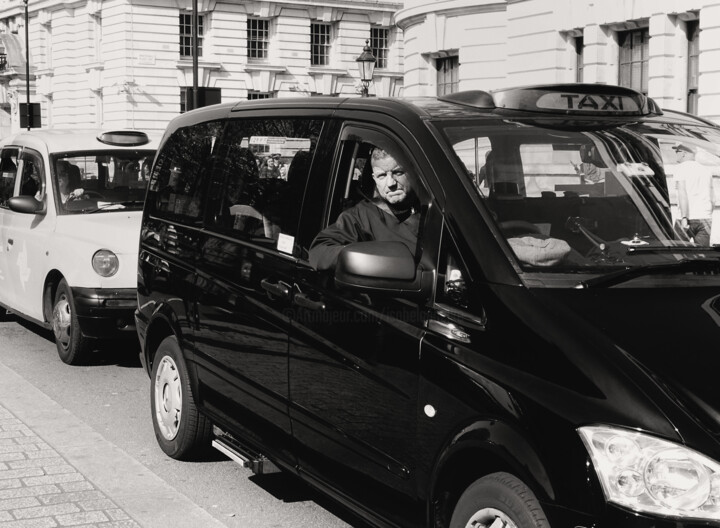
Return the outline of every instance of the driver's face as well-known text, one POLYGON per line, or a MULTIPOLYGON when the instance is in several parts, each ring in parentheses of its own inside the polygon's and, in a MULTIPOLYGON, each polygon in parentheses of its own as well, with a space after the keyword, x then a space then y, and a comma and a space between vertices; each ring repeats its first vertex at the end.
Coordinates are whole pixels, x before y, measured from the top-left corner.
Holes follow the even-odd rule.
POLYGON ((58 172, 58 182, 61 192, 65 193, 68 191, 69 183, 69 177, 67 173, 64 169, 60 168, 58 172))
POLYGON ((383 158, 371 160, 372 174, 379 195, 387 202, 391 204, 395 204, 400 203, 406 199, 411 189, 410 183, 404 169, 391 157, 388 156, 383 158))

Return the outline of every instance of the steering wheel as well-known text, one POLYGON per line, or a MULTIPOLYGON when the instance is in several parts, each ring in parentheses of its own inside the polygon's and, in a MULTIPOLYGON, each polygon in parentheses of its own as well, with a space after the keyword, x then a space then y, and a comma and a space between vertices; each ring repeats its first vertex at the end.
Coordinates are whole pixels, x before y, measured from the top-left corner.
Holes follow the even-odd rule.
POLYGON ((100 193, 96 191, 88 190, 89 191, 84 191, 80 198, 81 199, 88 199, 103 200, 104 196, 100 193))
POLYGON ((503 233, 508 238, 524 234, 542 234, 542 233, 538 226, 530 222, 522 220, 510 220, 506 221, 503 221, 498 224, 503 233))

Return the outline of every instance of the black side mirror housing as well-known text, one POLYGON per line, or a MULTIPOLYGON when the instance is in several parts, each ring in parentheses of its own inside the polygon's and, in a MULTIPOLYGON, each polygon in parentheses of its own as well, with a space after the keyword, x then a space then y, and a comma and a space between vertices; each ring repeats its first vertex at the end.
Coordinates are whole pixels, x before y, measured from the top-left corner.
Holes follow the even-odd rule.
POLYGON ((45 214, 45 206, 43 202, 38 200, 31 196, 16 196, 8 199, 8 207, 15 212, 27 214, 45 214))
POLYGON ((417 267, 414 257, 406 245, 400 242, 384 242, 372 241, 354 243, 347 246, 339 254, 335 270, 335 284, 338 288, 368 293, 382 293, 401 297, 417 299, 424 297, 429 290, 427 284, 432 275, 417 267))

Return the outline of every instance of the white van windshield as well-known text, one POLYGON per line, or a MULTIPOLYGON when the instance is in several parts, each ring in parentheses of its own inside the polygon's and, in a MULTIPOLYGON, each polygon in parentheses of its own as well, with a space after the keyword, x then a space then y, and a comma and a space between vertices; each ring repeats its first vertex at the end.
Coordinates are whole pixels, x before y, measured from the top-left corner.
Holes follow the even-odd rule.
POLYGON ((105 211, 134 209, 138 210, 142 209, 154 154, 154 151, 142 150, 108 150, 107 151, 75 152, 57 154, 51 157, 53 180, 59 211, 63 214, 78 214, 105 211))
POLYGON ((711 252, 713 260, 720 256, 720 219, 713 227, 713 213, 720 200, 720 128, 679 124, 647 123, 590 130, 558 130, 510 122, 488 126, 488 121, 447 125, 441 129, 478 194, 482 197, 522 268, 527 270, 557 272, 595 271, 599 269, 651 265, 655 263, 703 259, 711 252))

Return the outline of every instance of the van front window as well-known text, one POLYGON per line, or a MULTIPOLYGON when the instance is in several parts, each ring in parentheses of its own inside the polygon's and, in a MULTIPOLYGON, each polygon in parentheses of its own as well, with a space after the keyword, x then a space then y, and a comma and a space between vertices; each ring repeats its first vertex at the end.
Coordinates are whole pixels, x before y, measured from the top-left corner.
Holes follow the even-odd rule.
POLYGON ((59 210, 63 214, 77 214, 130 209, 141 210, 143 205, 151 167, 155 151, 141 150, 109 150, 103 151, 62 153, 51 156, 52 173, 59 210))
POLYGON ((560 273, 602 273, 628 267, 661 265, 720 257, 720 219, 713 232, 712 218, 714 206, 720 204, 720 135, 715 128, 674 124, 648 123, 611 127, 590 127, 586 130, 540 128, 529 122, 448 123, 440 127, 474 189, 482 198, 522 269, 529 271, 560 273))

